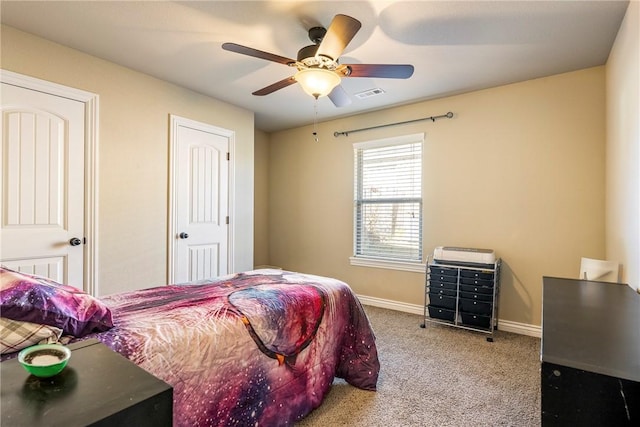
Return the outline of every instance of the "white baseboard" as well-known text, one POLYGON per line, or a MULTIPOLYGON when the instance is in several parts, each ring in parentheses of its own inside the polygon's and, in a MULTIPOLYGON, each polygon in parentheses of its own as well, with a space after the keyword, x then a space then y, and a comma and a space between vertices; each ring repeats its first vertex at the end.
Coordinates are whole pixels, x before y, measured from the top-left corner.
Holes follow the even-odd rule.
POLYGON ((511 332, 523 335, 532 336, 532 337, 541 338, 541 326, 527 324, 511 321, 506 320, 498 319, 498 324, 499 330, 507 332, 511 332))
POLYGON ((423 315, 424 311, 423 305, 419 305, 378 298, 361 295, 356 295, 362 304, 409 313, 423 315))
MULTIPOLYGON (((377 307, 404 312, 413 314, 422 315, 424 314, 424 306, 422 305, 412 304, 362 295, 357 295, 358 298, 363 305, 367 305, 377 307)), ((502 331, 515 333, 534 337, 541 338, 541 326, 527 324, 505 320, 498 319, 498 328, 502 331)))

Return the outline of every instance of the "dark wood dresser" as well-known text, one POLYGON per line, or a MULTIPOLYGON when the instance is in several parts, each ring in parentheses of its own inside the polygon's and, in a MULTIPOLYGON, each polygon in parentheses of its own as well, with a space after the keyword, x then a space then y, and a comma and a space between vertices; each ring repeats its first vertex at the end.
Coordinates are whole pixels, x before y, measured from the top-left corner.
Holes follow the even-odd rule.
POLYGON ((40 379, 32 376, 21 366, 16 358, 0 363, 1 385, 1 410, 0 425, 9 427, 32 426, 171 426, 173 411, 173 391, 171 386, 153 376, 124 357, 114 352, 97 340, 89 340, 69 345, 72 355, 66 368, 55 377, 40 379))
POLYGON ((543 277, 543 305, 541 359, 541 398, 543 426, 640 426, 640 295, 627 285, 603 282, 547 277, 543 277))

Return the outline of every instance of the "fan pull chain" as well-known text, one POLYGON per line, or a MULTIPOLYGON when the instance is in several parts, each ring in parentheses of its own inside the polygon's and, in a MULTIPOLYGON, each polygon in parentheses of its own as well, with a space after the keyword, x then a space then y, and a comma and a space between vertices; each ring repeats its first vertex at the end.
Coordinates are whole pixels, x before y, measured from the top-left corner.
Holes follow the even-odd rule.
POLYGON ((314 106, 314 125, 312 134, 316 143, 320 141, 319 140, 317 133, 317 124, 318 108, 317 103, 318 105, 318 99, 319 98, 315 97, 314 106))

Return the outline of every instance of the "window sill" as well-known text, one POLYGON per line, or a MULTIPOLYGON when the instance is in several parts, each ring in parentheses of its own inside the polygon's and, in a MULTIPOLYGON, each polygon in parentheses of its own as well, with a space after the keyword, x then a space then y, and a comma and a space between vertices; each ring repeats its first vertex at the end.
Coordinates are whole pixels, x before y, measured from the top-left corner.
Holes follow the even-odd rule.
POLYGON ((426 263, 386 260, 373 258, 353 257, 350 257, 350 264, 356 266, 387 269, 424 273, 426 270, 426 263))

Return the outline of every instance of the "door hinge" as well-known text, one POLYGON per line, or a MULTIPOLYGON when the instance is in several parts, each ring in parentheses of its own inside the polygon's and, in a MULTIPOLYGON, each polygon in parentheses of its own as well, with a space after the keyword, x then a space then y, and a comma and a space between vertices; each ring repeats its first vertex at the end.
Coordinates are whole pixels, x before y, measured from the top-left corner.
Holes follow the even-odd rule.
POLYGON ((228 225, 230 223, 230 219, 229 216, 226 216, 226 224, 228 225))
POLYGON ((227 161, 230 161, 230 152, 227 152, 227 161))

